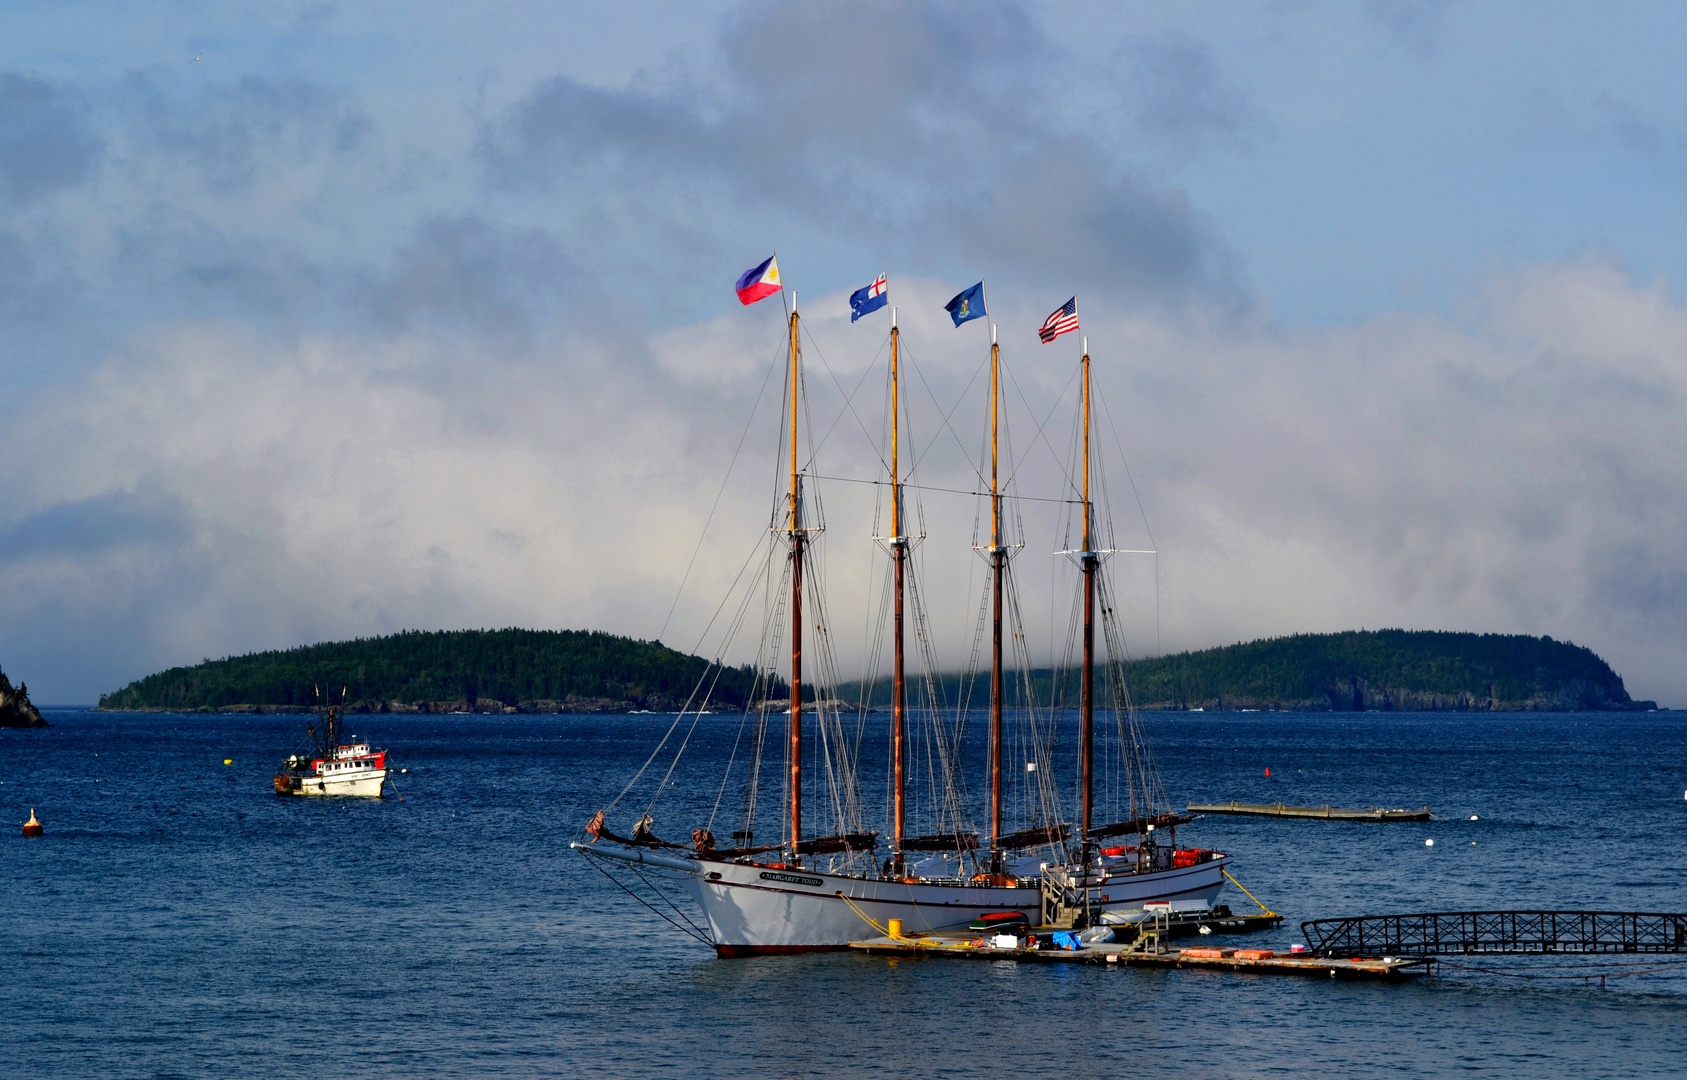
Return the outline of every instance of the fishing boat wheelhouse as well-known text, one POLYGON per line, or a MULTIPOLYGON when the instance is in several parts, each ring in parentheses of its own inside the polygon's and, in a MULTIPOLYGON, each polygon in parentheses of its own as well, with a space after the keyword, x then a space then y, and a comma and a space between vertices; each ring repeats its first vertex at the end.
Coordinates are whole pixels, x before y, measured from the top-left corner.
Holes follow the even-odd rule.
POLYGON ((386 750, 373 748, 369 743, 353 741, 341 744, 345 691, 339 707, 318 701, 320 730, 316 725, 307 725, 307 733, 313 744, 311 751, 291 755, 283 761, 273 781, 274 790, 281 795, 301 795, 382 797, 389 772, 386 750))

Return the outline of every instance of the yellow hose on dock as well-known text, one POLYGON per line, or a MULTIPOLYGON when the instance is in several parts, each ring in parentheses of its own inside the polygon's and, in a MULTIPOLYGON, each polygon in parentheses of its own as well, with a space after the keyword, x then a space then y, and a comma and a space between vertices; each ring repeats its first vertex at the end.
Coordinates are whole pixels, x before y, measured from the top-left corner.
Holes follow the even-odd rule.
POLYGON ((931 949, 968 950, 970 946, 946 942, 926 940, 915 942, 905 936, 891 934, 886 926, 882 926, 865 913, 848 897, 840 891, 834 894, 842 900, 865 922, 882 936, 893 941, 915 944, 921 949, 931 949))
POLYGON ((1246 895, 1258 905, 1264 913, 1275 918, 1278 914, 1267 907, 1261 902, 1238 881, 1229 873, 1228 869, 1221 868, 1221 872, 1246 895))
POLYGON ((866 914, 848 897, 840 891, 834 894, 841 899, 864 921, 882 936, 892 940, 902 940, 901 936, 893 936, 887 927, 882 926, 866 914))

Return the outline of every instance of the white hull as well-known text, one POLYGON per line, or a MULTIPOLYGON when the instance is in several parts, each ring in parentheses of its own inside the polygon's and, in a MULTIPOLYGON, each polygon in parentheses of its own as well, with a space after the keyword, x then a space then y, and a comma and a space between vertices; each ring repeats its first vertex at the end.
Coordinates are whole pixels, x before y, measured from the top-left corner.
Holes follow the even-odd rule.
POLYGON ((351 776, 332 776, 326 777, 302 776, 299 788, 289 793, 300 795, 372 797, 381 797, 388 770, 382 769, 359 773, 351 776))
MULTIPOLYGON (((587 848, 596 854, 654 864, 676 872, 702 908, 719 955, 730 956, 837 949, 883 932, 890 919, 901 919, 905 934, 958 929, 986 912, 1020 911, 1033 923, 1040 921, 1042 897, 1038 887, 1000 887, 957 882, 900 882, 691 858, 654 857, 606 846, 587 848)), ((1152 900, 1214 900, 1222 887, 1225 857, 1192 866, 1149 873, 1116 876, 1091 887, 1092 900, 1100 909, 1137 908, 1152 900)))
POLYGON ((867 879, 799 870, 776 870, 753 865, 701 862, 702 872, 688 877, 687 884, 705 913, 717 951, 723 956, 833 949, 882 933, 869 920, 884 928, 890 919, 901 919, 906 933, 958 928, 987 912, 1018 910, 1035 923, 1041 910, 1040 889, 867 879))

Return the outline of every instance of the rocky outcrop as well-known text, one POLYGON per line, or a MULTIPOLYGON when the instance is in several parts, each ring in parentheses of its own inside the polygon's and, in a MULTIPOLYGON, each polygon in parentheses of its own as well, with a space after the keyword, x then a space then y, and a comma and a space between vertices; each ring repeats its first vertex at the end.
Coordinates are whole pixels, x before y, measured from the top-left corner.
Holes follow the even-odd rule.
POLYGON ((0 727, 26 728, 50 726, 29 700, 26 684, 20 684, 15 690, 5 673, 0 670, 0 727))

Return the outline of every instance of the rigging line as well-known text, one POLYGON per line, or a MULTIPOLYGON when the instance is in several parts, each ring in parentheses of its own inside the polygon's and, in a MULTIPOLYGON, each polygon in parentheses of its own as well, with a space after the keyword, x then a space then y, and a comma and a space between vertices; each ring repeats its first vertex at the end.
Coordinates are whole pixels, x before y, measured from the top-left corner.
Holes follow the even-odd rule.
MULTIPOLYGON (((862 376, 845 401, 852 402, 854 397, 858 395, 868 377, 876 368, 879 356, 883 355, 888 341, 888 335, 885 342, 881 344, 871 361, 863 370, 862 376)), ((817 455, 820 449, 824 446, 843 417, 844 413, 841 409, 821 439, 814 447, 809 464, 813 463, 812 456, 817 455)), ((823 354, 819 353, 817 344, 814 349, 824 362, 823 354)))
MULTIPOLYGON (((1047 439, 1045 429, 1081 371, 1081 367, 1076 367, 1045 417, 1038 425, 1032 447, 1016 462, 1012 462, 1005 485, 1011 483, 1028 459, 1038 439, 1047 447, 1057 467, 1066 473, 1066 483, 1077 491, 1065 462, 1047 439)), ((1012 369, 1003 367, 1029 414, 1035 419, 1035 412, 1023 392, 1012 369)))
POLYGON ((590 861, 592 866, 636 901, 673 926, 683 932, 696 938, 705 944, 713 946, 713 942, 706 938, 701 936, 695 931, 676 922, 625 885, 602 867, 594 856, 590 861))
POLYGON ((774 372, 780 365, 777 358, 769 367, 747 418, 746 423, 726 472, 676 592, 675 597, 656 640, 661 639, 670 623, 713 519, 715 515, 758 410, 768 384, 774 372))
POLYGON ((658 884, 648 878, 638 863, 629 863, 626 868, 637 877, 642 883, 659 897, 688 925, 694 928, 701 936, 702 930, 673 900, 658 884))
POLYGON ((1120 460, 1124 467, 1146 531, 1149 537, 1151 547, 1159 547, 1154 539, 1140 496, 1134 481, 1134 476, 1128 464, 1128 459, 1122 448, 1122 442, 1104 396, 1098 388, 1094 388, 1092 379, 1093 396, 1100 399, 1103 413, 1108 420, 1120 456, 1120 460))
MULTIPOLYGON (((844 407, 853 416, 871 446, 872 436, 857 412, 853 407, 853 394, 846 394, 837 378, 812 335, 804 325, 801 330, 810 343, 826 372, 845 399, 844 407)), ((819 444, 812 444, 812 437, 807 460, 804 464, 804 471, 814 465, 819 448, 819 444)), ((867 374, 874 370, 875 365, 869 364, 864 370, 862 378, 857 385, 857 391, 864 384, 867 374)), ((882 454, 875 447, 875 453, 885 467, 889 467, 882 454)), ((830 435, 831 430, 829 427, 826 438, 830 435)), ((806 409, 806 392, 804 396, 806 409)), ((836 419, 832 427, 836 426, 836 419)), ((812 432, 812 423, 809 430, 812 432)))
MULTIPOLYGON (((632 789, 661 752, 683 718, 684 713, 679 713, 667 731, 641 767, 628 782, 619 794, 604 808, 605 812, 614 809, 632 789)), ((714 624, 749 564, 761 547, 759 541, 750 556, 740 568, 738 574, 700 637, 696 648, 701 648, 702 641, 714 624)))
MULTIPOLYGON (((700 654, 704 641, 726 605, 751 563, 762 550, 763 541, 758 540, 740 567, 710 619, 699 636, 693 650, 694 655, 700 654)), ((720 651, 725 652, 724 646, 730 646, 731 639, 722 642, 723 647, 720 651)))
MULTIPOLYGON (((646 815, 650 814, 668 784, 684 753, 699 721, 711 699, 715 688, 726 665, 717 661, 712 665, 714 669, 714 677, 693 715, 693 722, 676 751, 667 772, 657 785, 645 810, 646 815)), ((701 678, 698 687, 693 689, 693 700, 701 686, 701 678)), ((703 678, 707 678, 708 673, 706 668, 703 678)))
MULTIPOLYGON (((971 388, 987 365, 988 361, 981 361, 952 407, 943 416, 942 425, 956 442, 964 457, 968 458, 971 465, 969 453, 950 423, 950 419, 953 415, 966 400, 971 388)), ((942 407, 913 357, 904 350, 904 355, 920 380, 928 395, 941 413, 942 407)), ((917 470, 919 464, 934 447, 939 438, 935 435, 924 451, 918 452, 908 471, 913 472, 917 470)), ((981 485, 985 482, 982 473, 974 467, 981 485)))
POLYGON ((628 782, 621 792, 604 809, 605 813, 615 808, 623 798, 627 795, 660 753, 668 740, 672 736, 684 714, 677 714, 674 720, 647 760, 628 782))
MULTIPOLYGON (((973 491, 904 482, 901 486, 906 490, 928 491, 986 498, 991 494, 987 491, 973 491)), ((881 479, 868 479, 836 476, 808 473, 811 479, 833 482, 842 482, 890 486, 889 481, 881 479)), ((1014 495, 1003 493, 999 496, 1004 500, 1045 502, 1075 505, 1081 503, 1082 499, 1062 499, 1024 495, 1014 495)))
POLYGON ((1097 387, 1095 396, 1100 398, 1103 412, 1107 419, 1136 502, 1146 531, 1150 541, 1150 547, 1154 549, 1156 640, 1156 654, 1163 656, 1163 646, 1161 637, 1160 588, 1160 573, 1158 565, 1159 546, 1154 537, 1126 456, 1122 448, 1122 443, 1105 397, 1097 387))
MULTIPOLYGON (((723 772, 721 786, 705 828, 712 830, 732 774, 749 716, 757 696, 766 697, 760 689, 762 673, 758 671, 749 691, 751 697, 746 700, 745 708, 726 768, 723 772)), ((727 644, 735 640, 745 621, 752 603, 756 597, 756 589, 745 590, 744 598, 728 630, 724 636, 727 644)), ((767 559, 771 560, 773 556, 772 548, 769 544, 767 559)), ((760 650, 756 658, 760 660, 760 650)))

